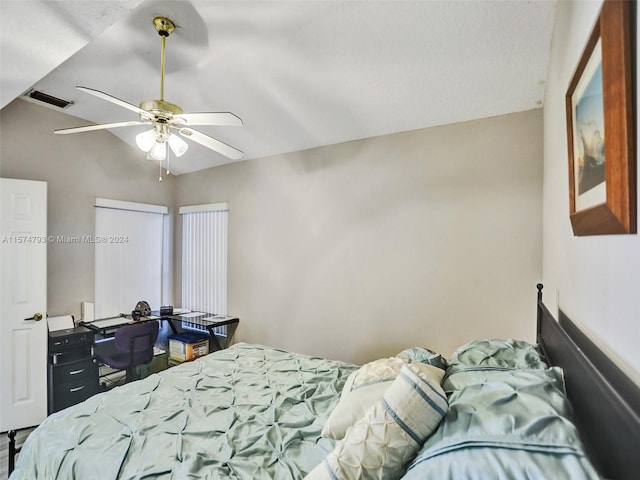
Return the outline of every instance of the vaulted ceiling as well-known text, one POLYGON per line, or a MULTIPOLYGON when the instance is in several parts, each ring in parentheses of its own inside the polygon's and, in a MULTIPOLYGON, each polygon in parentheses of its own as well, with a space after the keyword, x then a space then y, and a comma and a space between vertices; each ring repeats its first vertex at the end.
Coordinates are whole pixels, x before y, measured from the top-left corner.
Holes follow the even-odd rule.
MULTIPOLYGON (((185 112, 231 111, 243 120, 244 127, 196 127, 201 131, 243 151, 245 160, 398 132, 492 116, 542 107, 544 96, 555 5, 553 1, 474 0, 470 1, 351 1, 83 0, 5 0, 1 1, 1 85, 2 107, 31 89, 74 102, 63 111, 73 116, 59 128, 138 119, 135 113, 75 89, 76 84, 96 89, 136 105, 145 100, 160 98, 160 39, 151 22, 156 15, 166 16, 176 24, 176 30, 167 40, 165 99, 181 106, 185 112)), ((227 163, 229 159, 191 142, 188 153, 171 164, 177 175, 227 163)), ((116 128, 111 132, 135 148, 135 135, 149 127, 116 128)), ((60 142, 72 141, 72 135, 58 137, 60 142)))

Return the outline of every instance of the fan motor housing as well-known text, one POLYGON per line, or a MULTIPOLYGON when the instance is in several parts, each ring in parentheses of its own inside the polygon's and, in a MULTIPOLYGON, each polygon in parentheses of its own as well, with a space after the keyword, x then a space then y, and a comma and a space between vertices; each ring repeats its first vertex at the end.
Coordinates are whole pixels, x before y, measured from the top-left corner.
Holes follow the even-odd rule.
POLYGON ((154 113, 162 113, 175 115, 183 113, 183 110, 179 106, 169 102, 162 100, 145 100, 140 103, 140 108, 149 112, 154 113))

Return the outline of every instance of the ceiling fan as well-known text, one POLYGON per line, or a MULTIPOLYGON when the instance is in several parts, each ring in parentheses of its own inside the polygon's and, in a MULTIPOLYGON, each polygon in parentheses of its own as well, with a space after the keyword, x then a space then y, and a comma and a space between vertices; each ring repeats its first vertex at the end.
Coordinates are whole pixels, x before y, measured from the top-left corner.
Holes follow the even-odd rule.
POLYGON ((227 112, 184 113, 179 106, 164 100, 165 40, 175 29, 174 23, 166 17, 155 17, 152 22, 161 38, 161 62, 160 99, 142 101, 139 107, 98 90, 77 85, 77 89, 137 113, 139 120, 83 126, 54 130, 55 134, 70 134, 96 130, 149 124, 152 128, 137 135, 136 142, 139 148, 147 153, 147 157, 162 162, 167 158, 168 148, 178 157, 184 154, 188 148, 188 144, 181 137, 194 141, 233 160, 238 160, 243 156, 241 151, 190 127, 197 125, 228 126, 242 126, 242 120, 234 114, 227 112))

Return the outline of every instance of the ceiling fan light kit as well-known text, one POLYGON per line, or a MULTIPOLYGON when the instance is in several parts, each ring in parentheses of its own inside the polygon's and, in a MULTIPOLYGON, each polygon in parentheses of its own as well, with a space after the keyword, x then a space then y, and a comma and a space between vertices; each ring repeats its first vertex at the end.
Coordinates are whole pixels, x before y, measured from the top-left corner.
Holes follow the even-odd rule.
POLYGON ((170 135, 168 138, 168 142, 169 146, 176 157, 180 157, 186 152, 188 148, 188 143, 183 140, 179 137, 175 135, 170 135))
POLYGON ((156 141, 152 147, 148 152, 148 158, 159 161, 164 161, 167 157, 166 143, 164 142, 156 141))
POLYGON ((156 141, 156 135, 154 130, 149 130, 139 133, 136 137, 136 143, 139 149, 147 153, 153 146, 156 141))
POLYGON ((161 38, 160 99, 142 101, 138 107, 101 91, 81 86, 75 87, 82 91, 137 113, 140 120, 93 125, 54 130, 56 134, 67 134, 131 126, 150 125, 151 129, 139 133, 136 137, 136 143, 139 149, 147 153, 147 158, 162 162, 168 159, 168 148, 177 157, 184 155, 189 145, 180 137, 185 137, 233 160, 242 159, 242 152, 206 134, 190 128, 194 125, 221 126, 242 126, 242 119, 229 112, 212 112, 184 113, 180 106, 164 100, 164 84, 166 40, 175 29, 174 23, 166 17, 154 17, 153 22, 154 26, 161 38))

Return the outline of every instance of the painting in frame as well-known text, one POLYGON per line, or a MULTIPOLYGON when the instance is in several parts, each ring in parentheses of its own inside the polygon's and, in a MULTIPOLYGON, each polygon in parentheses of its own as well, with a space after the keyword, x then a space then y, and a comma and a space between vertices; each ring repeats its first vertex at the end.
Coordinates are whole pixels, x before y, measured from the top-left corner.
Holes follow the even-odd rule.
POLYGON ((567 133, 569 156, 570 219, 575 236, 636 233, 636 167, 633 113, 633 94, 630 35, 630 2, 605 0, 596 23, 581 57, 566 94, 567 133))

